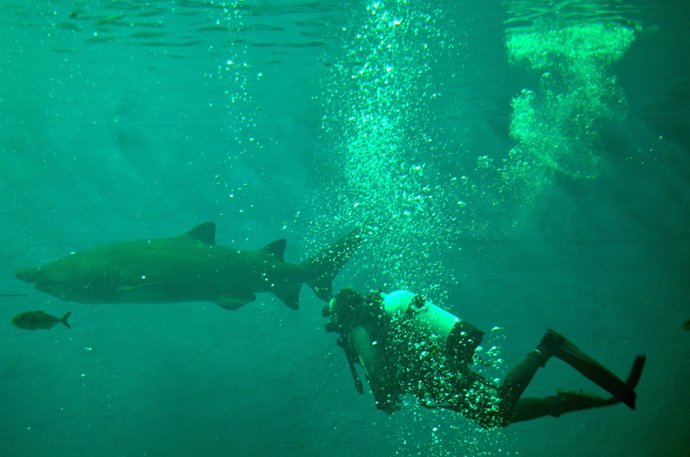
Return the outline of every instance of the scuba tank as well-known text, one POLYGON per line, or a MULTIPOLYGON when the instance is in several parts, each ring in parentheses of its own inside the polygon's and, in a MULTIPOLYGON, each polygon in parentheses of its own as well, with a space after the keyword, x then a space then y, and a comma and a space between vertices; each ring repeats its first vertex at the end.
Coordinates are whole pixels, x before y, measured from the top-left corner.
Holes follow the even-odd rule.
POLYGON ((447 311, 435 305, 421 296, 405 290, 398 290, 387 294, 383 294, 383 303, 386 313, 393 316, 399 313, 406 313, 411 317, 413 317, 417 327, 425 333, 430 335, 433 334, 445 340, 451 332, 453 328, 461 319, 447 311))
POLYGON ((470 363, 475 350, 481 342, 484 333, 472 324, 435 305, 421 296, 406 290, 398 290, 387 294, 382 293, 384 310, 391 317, 402 314, 409 318, 416 329, 426 335, 435 337, 445 342, 445 349, 448 354, 462 363, 470 363))

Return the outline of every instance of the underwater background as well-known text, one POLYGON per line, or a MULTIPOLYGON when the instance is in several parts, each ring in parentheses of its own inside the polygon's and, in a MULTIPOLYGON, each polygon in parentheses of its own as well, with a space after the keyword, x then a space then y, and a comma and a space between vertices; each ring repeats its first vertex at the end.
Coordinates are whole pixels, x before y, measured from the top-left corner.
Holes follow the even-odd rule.
MULTIPOLYGON (((690 317, 690 49, 688 1, 429 1, 425 0, 227 1, 1 1, 0 30, 0 294, 27 294, 0 300, 0 457, 111 456, 690 456, 690 333, 683 325, 690 317), (217 244, 252 250, 279 238, 288 239, 286 261, 299 262, 354 226, 367 225, 367 241, 336 279, 336 287, 414 290, 485 330, 486 367, 498 378, 538 343, 546 328, 555 328, 624 378, 636 354, 648 354, 635 412, 619 405, 485 431, 456 413, 421 409, 412 399, 392 417, 376 410, 370 393, 357 395, 343 353, 323 327, 322 302, 305 286, 297 313, 267 293, 235 312, 207 303, 89 305, 59 301, 15 279, 14 272, 79 250, 118 241, 175 236, 205 221, 217 222, 217 244), (63 326, 31 332, 12 326, 15 314, 38 309, 60 316, 71 310, 71 331, 63 326)), ((526 394, 545 397, 562 388, 601 392, 573 370, 555 359, 539 372, 526 394)))

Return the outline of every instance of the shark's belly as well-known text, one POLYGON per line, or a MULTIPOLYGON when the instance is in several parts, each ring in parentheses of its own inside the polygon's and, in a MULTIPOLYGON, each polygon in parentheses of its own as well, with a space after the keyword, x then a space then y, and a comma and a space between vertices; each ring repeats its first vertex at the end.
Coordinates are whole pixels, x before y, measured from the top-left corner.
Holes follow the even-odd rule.
POLYGON ((211 269, 200 266, 187 265, 168 270, 157 269, 139 276, 140 280, 129 282, 123 282, 117 289, 117 302, 146 303, 178 302, 193 301, 216 301, 221 297, 248 297, 258 290, 257 278, 244 274, 237 276, 228 275, 224 269, 211 269))
POLYGON ((249 302, 254 300, 255 293, 269 292, 288 283, 302 282, 302 270, 299 266, 285 263, 268 261, 264 258, 256 258, 242 252, 225 249, 215 246, 212 248, 188 249, 176 251, 159 249, 154 252, 142 252, 139 258, 134 261, 131 257, 118 262, 119 278, 116 301, 146 303, 198 301, 227 302, 249 302))

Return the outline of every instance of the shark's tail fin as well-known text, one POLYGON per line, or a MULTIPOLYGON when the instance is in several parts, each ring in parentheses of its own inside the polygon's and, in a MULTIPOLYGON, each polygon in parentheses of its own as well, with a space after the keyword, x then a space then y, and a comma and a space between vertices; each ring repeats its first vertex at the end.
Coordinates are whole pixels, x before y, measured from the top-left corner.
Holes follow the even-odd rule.
POLYGON ((71 312, 67 312, 60 320, 68 329, 71 329, 71 325, 68 323, 68 319, 71 314, 71 312))
POLYGON ((359 228, 353 230, 328 247, 307 260, 302 265, 309 273, 309 278, 306 282, 320 299, 327 301, 331 298, 332 292, 332 283, 334 278, 340 270, 349 260, 357 249, 363 238, 361 229, 359 228))

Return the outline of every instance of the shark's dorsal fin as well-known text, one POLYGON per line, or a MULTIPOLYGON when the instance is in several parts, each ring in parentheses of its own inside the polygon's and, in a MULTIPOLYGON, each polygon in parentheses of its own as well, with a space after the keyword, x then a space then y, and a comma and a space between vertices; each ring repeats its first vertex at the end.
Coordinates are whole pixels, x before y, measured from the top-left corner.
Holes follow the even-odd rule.
POLYGON ((205 222, 195 227, 181 236, 181 237, 194 239, 210 245, 216 245, 215 239, 216 225, 212 222, 205 222))
POLYGON ((284 253, 286 246, 286 239, 279 239, 270 243, 259 250, 259 251, 276 259, 280 261, 284 261, 284 253))

